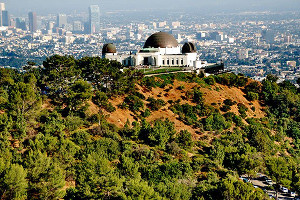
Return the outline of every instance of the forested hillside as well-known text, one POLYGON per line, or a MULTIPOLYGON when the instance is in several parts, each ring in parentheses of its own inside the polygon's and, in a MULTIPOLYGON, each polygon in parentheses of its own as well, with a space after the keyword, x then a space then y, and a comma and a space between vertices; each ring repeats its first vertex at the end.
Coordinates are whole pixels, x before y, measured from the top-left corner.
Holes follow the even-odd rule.
POLYGON ((87 57, 77 60, 69 56, 53 56, 45 60, 42 68, 34 68, 29 64, 24 73, 11 69, 0 69, 0 199, 173 199, 268 199, 267 193, 239 179, 241 175, 255 177, 258 172, 266 174, 278 184, 271 186, 276 190, 282 185, 300 193, 300 153, 300 91, 292 84, 288 82, 276 83, 277 78, 270 75, 260 83, 241 75, 227 74, 205 77, 201 74, 183 73, 146 77, 140 72, 130 68, 120 72, 123 66, 119 63, 96 57, 87 57))

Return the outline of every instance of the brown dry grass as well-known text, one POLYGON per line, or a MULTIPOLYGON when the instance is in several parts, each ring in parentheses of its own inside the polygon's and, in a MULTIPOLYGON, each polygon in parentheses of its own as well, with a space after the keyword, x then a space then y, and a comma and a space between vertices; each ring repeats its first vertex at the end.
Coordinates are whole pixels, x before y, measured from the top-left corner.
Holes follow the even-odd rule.
MULTIPOLYGON (((250 102, 245 98, 245 94, 241 89, 234 87, 230 87, 218 84, 210 87, 201 87, 200 89, 204 95, 204 100, 207 105, 216 104, 215 107, 219 108, 222 106, 224 99, 230 99, 233 101, 244 104, 248 109, 248 117, 263 118, 265 114, 262 107, 258 101, 250 102), (250 110, 253 105, 255 107, 255 111, 250 110)), ((143 94, 146 98, 151 97, 164 100, 166 103, 169 99, 174 101, 179 100, 181 104, 187 103, 191 105, 196 105, 189 100, 185 100, 181 97, 185 96, 186 92, 191 90, 195 87, 199 87, 198 83, 189 83, 175 80, 173 85, 168 85, 164 88, 152 88, 152 90, 148 90, 147 88, 137 85, 138 91, 143 94), (180 86, 184 86, 182 90, 176 89, 180 86), (167 88, 170 91, 166 91, 167 88)), ((150 116, 146 120, 149 122, 159 119, 168 119, 173 122, 175 127, 176 131, 187 130, 193 134, 194 139, 197 139, 201 137, 210 137, 211 133, 203 132, 199 130, 185 124, 182 121, 178 120, 178 116, 175 114, 167 107, 171 106, 167 103, 164 107, 157 111, 153 111, 150 116)), ((133 113, 131 111, 118 108, 118 105, 122 103, 125 97, 114 98, 110 101, 116 109, 116 112, 110 113, 107 119, 109 123, 113 123, 120 128, 124 126, 127 120, 131 123, 136 120, 133 113)), ((233 105, 231 111, 238 115, 239 115, 237 105, 233 105)), ((148 102, 144 101, 145 105, 148 102)))
POLYGON ((42 108, 40 109, 44 110, 48 110, 53 111, 54 109, 54 107, 52 103, 51 105, 51 100, 49 99, 45 99, 43 102, 42 107, 41 105, 42 108))
POLYGON ((119 105, 124 102, 124 97, 117 97, 119 98, 114 98, 109 101, 113 104, 112 105, 116 108, 116 111, 112 113, 110 113, 108 118, 107 119, 108 122, 114 124, 119 128, 124 127, 125 124, 128 119, 131 124, 134 120, 135 121, 133 113, 128 110, 126 110, 118 108, 118 104, 119 105))
MULTIPOLYGON (((223 101, 226 99, 231 99, 232 101, 236 101, 237 103, 241 103, 245 105, 248 109, 248 117, 262 118, 266 115, 265 114, 262 110, 263 108, 259 103, 257 100, 252 102, 248 101, 245 97, 245 93, 240 89, 235 87, 230 87, 218 84, 217 84, 210 89, 208 88, 201 88, 202 93, 203 92, 204 96, 204 100, 206 104, 210 105, 214 103, 218 105, 218 104, 222 105, 223 101), (255 107, 255 111, 252 111, 251 108, 253 106, 255 107), (217 92, 216 88, 220 88, 217 92), (249 105, 252 103, 254 105, 249 105)), ((239 114, 238 110, 237 105, 235 105, 231 107, 231 112, 233 112, 237 115, 239 114)))

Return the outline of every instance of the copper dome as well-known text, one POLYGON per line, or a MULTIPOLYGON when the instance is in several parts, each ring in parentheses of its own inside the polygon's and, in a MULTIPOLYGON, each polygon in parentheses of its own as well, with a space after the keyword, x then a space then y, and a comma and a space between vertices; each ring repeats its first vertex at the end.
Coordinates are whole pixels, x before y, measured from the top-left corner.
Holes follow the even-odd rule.
POLYGON ((111 53, 116 53, 116 46, 114 44, 110 43, 104 45, 102 50, 102 54, 111 53))
POLYGON ((193 43, 189 42, 187 43, 185 43, 182 48, 182 52, 183 54, 188 53, 195 53, 197 51, 196 47, 193 43))
POLYGON ((176 39, 171 35, 165 32, 159 32, 152 34, 146 41, 144 47, 145 48, 167 48, 178 47, 178 43, 176 39))

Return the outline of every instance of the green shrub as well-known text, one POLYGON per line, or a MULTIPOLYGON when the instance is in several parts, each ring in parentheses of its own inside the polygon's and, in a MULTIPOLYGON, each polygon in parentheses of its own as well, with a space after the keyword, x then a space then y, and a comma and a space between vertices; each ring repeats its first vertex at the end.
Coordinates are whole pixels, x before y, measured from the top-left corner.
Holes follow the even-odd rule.
POLYGON ((166 101, 171 105, 174 103, 174 102, 175 101, 171 100, 166 101))
POLYGON ((175 89, 179 90, 183 90, 184 88, 184 86, 182 85, 180 86, 179 86, 175 89))
POLYGON ((184 149, 190 149, 192 146, 193 145, 192 134, 186 130, 181 130, 177 136, 176 139, 176 141, 179 145, 181 147, 184 149))
POLYGON ((152 76, 150 77, 144 77, 142 80, 141 84, 146 87, 150 90, 151 90, 151 89, 156 87, 156 82, 154 77, 152 76))
POLYGON ((216 81, 215 82, 214 76, 209 76, 205 78, 204 79, 205 83, 207 83, 209 85, 215 85, 216 81))
POLYGON ((98 123, 100 118, 99 114, 94 114, 90 116, 90 118, 89 116, 87 120, 91 123, 93 124, 98 123))
POLYGON ((242 118, 246 118, 247 117, 247 113, 245 113, 249 110, 248 109, 244 104, 240 103, 238 103, 237 107, 238 105, 238 110, 242 118))
POLYGON ((228 112, 230 109, 231 111, 231 107, 228 105, 224 105, 219 109, 224 112, 228 112))
POLYGON ((236 102, 235 102, 230 99, 226 99, 222 102, 226 105, 231 106, 236 104, 236 102))
POLYGON ((205 130, 221 130, 228 129, 230 127, 230 123, 228 123, 224 117, 221 114, 217 113, 216 113, 209 116, 205 119, 204 120, 205 126, 205 130))
POLYGON ((133 95, 138 97, 143 100, 145 100, 146 99, 144 95, 142 93, 138 92, 133 92, 133 95))
POLYGON ((116 110, 114 106, 108 101, 108 97, 107 96, 104 92, 98 91, 96 91, 95 95, 92 99, 93 102, 101 108, 105 109, 107 112, 111 112, 110 113, 115 111, 116 110))
POLYGON ((143 117, 146 118, 150 116, 151 114, 151 112, 147 107, 144 112, 142 114, 143 117))
POLYGON ((124 101, 129 107, 129 108, 132 112, 136 112, 143 108, 144 106, 144 104, 140 98, 136 96, 132 95, 128 96, 124 99, 124 101))
POLYGON ((237 116, 232 112, 228 112, 223 115, 227 121, 231 121, 232 123, 234 116, 237 116))
POLYGON ((115 111, 116 109, 112 104, 110 101, 106 106, 105 111, 106 109, 106 111, 111 113, 115 111))
POLYGON ((259 94, 254 92, 248 92, 246 96, 246 98, 250 101, 254 101, 259 99, 259 94))
POLYGON ((217 76, 215 76, 216 83, 217 82, 224 85, 231 86, 241 87, 245 87, 248 81, 248 78, 244 76, 240 76, 236 75, 233 73, 224 73, 226 74, 222 74, 217 76))
POLYGON ((129 105, 125 102, 123 102, 117 106, 121 109, 125 109, 123 110, 129 109, 129 105))
POLYGON ((72 132, 71 139, 75 144, 80 145, 85 145, 89 143, 90 141, 91 143, 91 136, 87 131, 81 130, 79 130, 77 131, 73 133, 72 132))
POLYGON ((154 99, 153 97, 149 97, 147 100, 149 103, 147 105, 151 110, 156 111, 160 109, 161 107, 166 105, 166 102, 164 100, 160 99, 154 99))
POLYGON ((107 95, 103 92, 99 91, 96 91, 95 96, 93 96, 92 101, 97 105, 102 108, 106 107, 107 103, 108 103, 108 99, 107 95))
POLYGON ((243 126, 243 122, 241 117, 236 115, 233 117, 233 122, 237 125, 235 126, 242 127, 243 126))
POLYGON ((64 121, 65 121, 65 125, 66 127, 69 131, 73 131, 75 130, 84 124, 84 122, 81 118, 77 116, 74 116, 70 115, 72 116, 67 116, 64 121))
POLYGON ((166 144, 171 140, 176 132, 174 127, 174 123, 169 121, 168 119, 165 120, 155 120, 153 126, 152 126, 148 123, 146 121, 142 121, 142 125, 141 130, 139 134, 140 139, 144 140, 147 144, 154 146, 158 146, 160 148, 164 149, 166 144))
POLYGON ((167 144, 166 146, 166 150, 169 154, 176 155, 180 154, 180 153, 182 150, 177 143, 173 141, 173 142, 167 144))
POLYGON ((203 104, 203 100, 204 102, 203 98, 203 94, 200 90, 199 88, 194 88, 193 91, 193 101, 198 104, 203 104))
POLYGON ((262 84, 260 82, 254 81, 250 83, 245 87, 245 91, 249 92, 260 93, 261 93, 262 88, 262 84))

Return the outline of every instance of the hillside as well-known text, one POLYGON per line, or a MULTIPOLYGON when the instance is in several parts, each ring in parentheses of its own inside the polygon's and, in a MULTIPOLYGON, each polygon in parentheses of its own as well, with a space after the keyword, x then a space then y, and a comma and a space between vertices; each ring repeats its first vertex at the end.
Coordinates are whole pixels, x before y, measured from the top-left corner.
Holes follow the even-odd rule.
POLYGON ((205 77, 201 74, 187 73, 176 73, 145 77, 138 71, 131 69, 120 72, 121 64, 99 58, 83 58, 78 60, 68 56, 53 56, 44 61, 44 69, 31 69, 23 73, 10 69, 0 69, 0 194, 2 199, 170 199, 269 199, 263 189, 278 191, 279 186, 282 185, 294 191, 300 192, 300 111, 300 91, 292 84, 288 82, 277 84, 277 78, 270 75, 261 84, 244 76, 229 73, 205 77), (277 184, 255 188, 252 184, 243 182, 239 177, 255 178, 258 173, 264 173, 277 184))
MULTIPOLYGON (((224 100, 229 99, 238 103, 242 103, 248 108, 247 115, 249 117, 263 118, 266 114, 258 100, 250 101, 245 98, 246 94, 239 88, 234 87, 230 87, 219 84, 215 84, 215 85, 207 87, 201 87, 201 92, 203 93, 204 103, 210 105, 214 105, 215 108, 220 109, 221 105, 222 105, 224 100), (251 106, 255 108, 255 111, 251 110, 251 106)), ((198 85, 197 83, 188 83, 181 81, 175 80, 174 84, 165 86, 167 87, 165 88, 172 87, 167 93, 164 88, 154 88, 151 90, 149 90, 145 87, 138 85, 137 87, 139 92, 145 96, 146 98, 153 97, 157 99, 161 99, 167 102, 170 100, 174 101, 179 100, 183 103, 187 103, 191 105, 195 105, 195 103, 190 100, 183 100, 182 97, 183 96, 194 87, 198 85), (182 85, 184 89, 180 90, 176 89, 182 85)), ((130 122, 134 121, 133 114, 130 110, 126 110, 118 108, 118 105, 124 101, 124 96, 111 99, 110 102, 117 108, 115 112, 110 113, 110 116, 106 119, 111 123, 116 124, 119 128, 123 128, 128 118, 130 122)), ((174 123, 177 130, 189 129, 193 134, 196 131, 192 128, 183 124, 178 120, 178 116, 172 112, 168 109, 171 104, 167 103, 167 105, 163 106, 160 110, 153 112, 147 119, 148 122, 154 121, 154 120, 162 118, 168 118, 174 123)), ((239 114, 238 110, 237 105, 231 107, 230 111, 237 115, 239 114)), ((143 102, 146 104, 146 101, 143 102)))
MULTIPOLYGON (((179 100, 183 104, 197 105, 191 100, 185 100, 185 94, 199 85, 196 83, 189 83, 182 81, 175 80, 173 84, 166 85, 164 88, 153 88, 150 90, 143 86, 137 85, 138 92, 145 96, 145 99, 152 97, 156 99, 160 99, 167 103, 158 110, 151 112, 151 115, 146 118, 146 121, 150 123, 159 119, 168 119, 174 123, 175 130, 178 132, 185 130, 189 131, 193 135, 194 140, 198 140, 207 135, 210 131, 205 131, 186 124, 181 120, 179 118, 178 114, 176 114, 170 109, 171 105, 169 102, 170 100, 174 101, 179 100), (183 89, 178 90, 178 87, 183 87, 183 89), (166 92, 166 88, 171 88, 166 92)), ((250 101, 246 99, 246 95, 242 90, 242 88, 230 87, 220 84, 216 84, 212 86, 208 85, 199 89, 203 93, 204 103, 208 105, 212 105, 218 110, 223 104, 224 100, 229 99, 237 103, 231 107, 231 109, 227 112, 232 112, 237 115, 239 115, 237 104, 241 103, 247 107, 247 117, 263 118, 266 114, 258 100, 250 101)), ((111 99, 110 101, 117 110, 108 114, 107 121, 115 125, 119 128, 123 128, 127 121, 131 123, 137 120, 134 113, 128 109, 122 109, 117 106, 124 102, 124 96, 119 96, 111 99)), ((146 106, 147 101, 143 99, 143 102, 146 106)), ((220 112, 224 115, 224 111, 220 112)))

